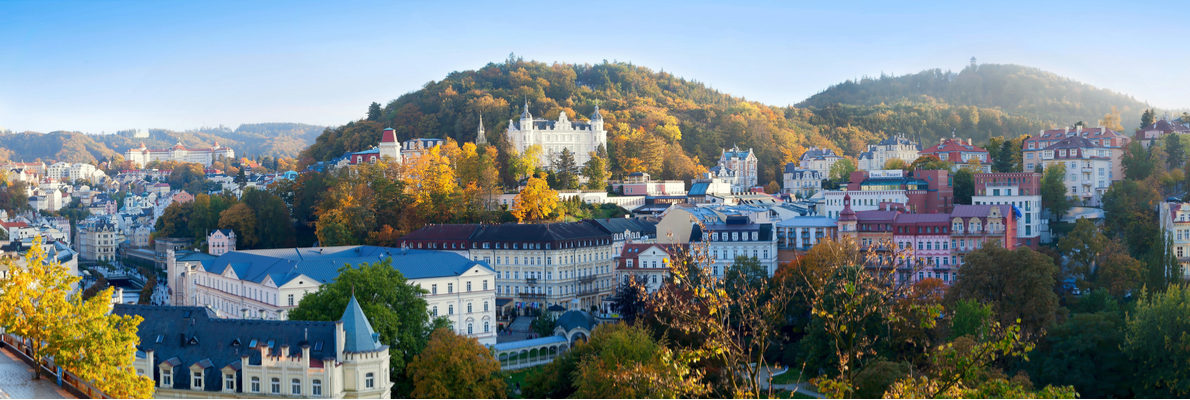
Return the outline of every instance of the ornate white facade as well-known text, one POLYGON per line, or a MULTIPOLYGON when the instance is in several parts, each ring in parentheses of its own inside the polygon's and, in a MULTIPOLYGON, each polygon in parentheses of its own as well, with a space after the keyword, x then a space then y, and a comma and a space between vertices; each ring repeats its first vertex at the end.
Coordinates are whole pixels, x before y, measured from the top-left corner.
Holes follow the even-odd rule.
POLYGON ((603 126, 603 121, 597 105, 589 122, 569 121, 565 112, 561 112, 557 120, 535 119, 530 115, 527 102, 518 122, 510 119, 506 135, 509 141, 517 151, 523 154, 528 147, 539 144, 543 150, 539 160, 539 165, 548 167, 563 149, 568 149, 573 153, 576 165, 584 165, 590 158, 590 153, 596 151, 601 145, 606 147, 607 133, 603 126))
POLYGON ((142 143, 140 147, 128 150, 125 155, 125 159, 141 167, 153 161, 172 161, 192 163, 198 163, 209 167, 213 161, 225 158, 235 158, 234 151, 229 148, 223 147, 216 142, 212 148, 186 148, 180 142, 169 149, 149 149, 142 143))
POLYGON ((920 150, 920 146, 908 139, 902 133, 897 135, 887 138, 874 145, 868 145, 868 150, 860 154, 858 158, 858 169, 868 171, 883 170, 886 162, 892 159, 899 159, 905 162, 907 165, 913 163, 919 156, 920 150))
POLYGON ((719 178, 731 184, 733 193, 744 192, 758 184, 757 171, 758 162, 752 149, 744 151, 733 145, 732 149, 722 151, 721 156, 716 166, 711 168, 705 175, 705 179, 719 178))

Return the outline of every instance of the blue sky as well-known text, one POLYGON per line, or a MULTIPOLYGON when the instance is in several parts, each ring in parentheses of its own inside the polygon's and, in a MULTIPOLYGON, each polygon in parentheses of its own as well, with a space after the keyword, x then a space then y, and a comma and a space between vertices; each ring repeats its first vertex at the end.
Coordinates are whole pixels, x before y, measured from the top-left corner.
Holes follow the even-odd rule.
POLYGON ((902 5, 883 2, 633 2, 623 1, 547 2, 437 2, 241 1, 216 2, 102 1, 73 2, 0 0, 0 128, 21 131, 79 130, 94 133, 136 128, 178 129, 257 122, 297 122, 336 125, 362 117, 370 101, 386 102, 455 70, 475 69, 513 54, 545 62, 597 63, 604 59, 627 61, 699 81, 731 94, 775 105, 794 104, 832 84, 857 77, 912 73, 928 68, 961 69, 973 55, 982 63, 1010 63, 1034 66, 1127 94, 1162 108, 1189 108, 1190 24, 1175 22, 1185 17, 1184 3, 1036 2, 911 2, 902 5))

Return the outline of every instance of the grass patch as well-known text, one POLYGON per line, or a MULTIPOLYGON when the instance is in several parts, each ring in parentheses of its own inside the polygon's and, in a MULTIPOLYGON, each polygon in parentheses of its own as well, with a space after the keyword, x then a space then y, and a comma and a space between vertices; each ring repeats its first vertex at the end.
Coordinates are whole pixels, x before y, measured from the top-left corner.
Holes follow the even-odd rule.
POLYGON ((544 369, 545 365, 541 365, 537 366, 531 367, 511 371, 505 378, 506 384, 508 386, 510 393, 514 391, 518 384, 519 384, 523 391, 525 387, 525 380, 528 375, 544 369))
POLYGON ((786 372, 782 374, 778 375, 772 377, 772 384, 790 384, 797 383, 801 381, 801 376, 800 371, 791 369, 786 372))

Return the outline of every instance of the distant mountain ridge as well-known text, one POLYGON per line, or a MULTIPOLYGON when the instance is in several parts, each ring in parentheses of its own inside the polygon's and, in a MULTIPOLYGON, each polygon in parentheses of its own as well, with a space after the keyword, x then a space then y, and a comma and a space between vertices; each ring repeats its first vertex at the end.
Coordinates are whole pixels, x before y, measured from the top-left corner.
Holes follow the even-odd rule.
POLYGON ((277 157, 295 157, 321 134, 326 127, 299 123, 253 123, 241 125, 234 130, 224 127, 208 128, 180 131, 161 129, 149 129, 149 138, 134 138, 132 130, 118 132, 114 134, 89 134, 67 131, 57 131, 48 133, 26 132, 0 134, 0 159, 16 161, 32 161, 36 160, 97 163, 125 153, 128 149, 138 147, 142 143, 151 148, 166 148, 179 143, 189 147, 211 146, 215 143, 234 149, 238 157, 272 156, 277 157))
POLYGON ((842 104, 846 105, 871 106, 901 102, 925 102, 936 101, 958 106, 974 106, 984 108, 995 108, 1009 114, 1029 118, 1057 126, 1069 126, 1080 120, 1093 127, 1114 105, 1120 114, 1122 125, 1127 129, 1137 128, 1141 115, 1148 105, 1128 95, 1100 88, 1036 68, 1009 64, 980 64, 969 66, 956 73, 934 69, 906 75, 851 80, 833 85, 799 103, 798 107, 821 108, 842 104))

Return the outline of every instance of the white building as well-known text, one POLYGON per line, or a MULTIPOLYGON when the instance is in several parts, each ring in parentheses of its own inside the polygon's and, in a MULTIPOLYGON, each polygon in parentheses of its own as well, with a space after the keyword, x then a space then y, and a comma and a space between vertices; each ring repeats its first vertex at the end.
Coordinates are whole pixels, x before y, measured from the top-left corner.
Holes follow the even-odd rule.
POLYGON ((887 161, 894 159, 898 159, 906 163, 906 165, 913 163, 919 156, 920 150, 920 146, 899 133, 883 140, 874 145, 868 145, 868 150, 859 155, 857 168, 864 171, 883 170, 887 161))
POLYGON ((706 250, 712 262, 711 266, 713 275, 723 278, 727 276, 727 271, 735 262, 737 257, 749 257, 756 258, 760 265, 764 267, 769 277, 777 270, 777 242, 773 223, 755 223, 750 218, 743 216, 727 216, 723 223, 708 225, 702 233, 702 240, 706 245, 706 250))
POLYGON ((1048 221, 1040 216, 1042 208, 1041 202, 1040 187, 1041 174, 1033 172, 1024 172, 1020 173, 974 173, 974 194, 972 198, 972 204, 976 205, 987 204, 1001 204, 1015 206, 1022 216, 1016 220, 1016 236, 1019 244, 1035 248, 1039 245, 1043 233, 1049 230, 1048 221))
POLYGON ((118 227, 105 220, 90 220, 80 224, 76 227, 77 233, 76 241, 81 259, 91 261, 114 261, 116 257, 116 249, 123 237, 118 232, 118 227))
POLYGON ((822 181, 824 176, 818 170, 804 169, 800 169, 793 163, 787 163, 784 168, 783 175, 783 192, 789 194, 795 195, 799 198, 806 198, 822 190, 822 181))
POLYGON ((909 200, 906 190, 865 190, 855 191, 840 190, 822 192, 822 202, 818 210, 818 215, 834 218, 838 218, 844 207, 844 196, 851 195, 851 208, 855 211, 868 211, 881 209, 881 203, 890 203, 907 204, 909 200))
POLYGON ((716 166, 712 167, 705 175, 706 180, 722 179, 730 184, 733 192, 744 192, 758 184, 757 166, 758 162, 752 149, 744 151, 734 146, 729 150, 723 150, 716 166))
POLYGON ((670 262, 683 251, 685 246, 677 245, 667 245, 644 243, 642 244, 629 244, 624 247, 618 258, 616 274, 619 286, 627 285, 633 280, 644 288, 647 293, 653 293, 663 286, 670 274, 670 262))
POLYGON ((215 161, 226 158, 230 159, 236 156, 232 149, 224 147, 215 142, 213 146, 208 148, 188 148, 179 143, 168 149, 148 149, 142 142, 139 148, 129 149, 125 155, 125 159, 142 168, 147 164, 154 161, 172 161, 190 163, 198 163, 208 167, 215 161))
POLYGON ((530 114, 527 101, 519 121, 510 120, 506 134, 509 141, 516 150, 522 154, 531 146, 540 145, 542 149, 539 165, 548 167, 563 149, 569 149, 573 155, 577 165, 584 165, 590 158, 589 153, 598 151, 600 147, 606 148, 607 133, 603 126, 602 118, 597 105, 588 122, 569 121, 565 112, 561 112, 557 120, 536 119, 530 114))
POLYGON ((457 224, 430 225, 402 237, 399 243, 405 248, 443 250, 463 254, 475 261, 485 262, 496 271, 496 297, 512 302, 514 308, 527 309, 544 309, 556 304, 565 308, 589 309, 601 305, 603 299, 614 295, 614 246, 612 234, 597 223, 590 221, 541 224, 501 224, 497 225, 457 224))
POLYGON ((1163 239, 1172 242, 1172 249, 1181 266, 1183 277, 1190 280, 1190 203, 1174 202, 1163 202, 1158 205, 1159 213, 1159 221, 1163 234, 1163 239))
POLYGON ((1066 168, 1064 182, 1068 196, 1082 200, 1083 205, 1097 206, 1114 179, 1123 177, 1113 175, 1112 149, 1098 144, 1091 140, 1081 136, 1069 136, 1052 144, 1037 152, 1038 162, 1045 170, 1061 163, 1066 168))
POLYGON ((357 266, 363 262, 374 263, 390 258, 393 266, 412 284, 426 290, 427 311, 430 315, 447 317, 457 333, 475 338, 485 345, 493 345, 496 341, 495 308, 495 273, 486 265, 449 252, 401 249, 370 246, 341 246, 334 247, 298 248, 232 251, 217 257, 202 253, 186 252, 167 256, 167 267, 173 304, 203 306, 213 309, 222 317, 273 319, 286 319, 288 311, 297 306, 305 295, 316 291, 323 285, 337 278, 339 268, 344 265, 357 266))
POLYGON ((803 153, 799 161, 799 168, 818 171, 823 177, 829 177, 831 169, 835 163, 843 158, 830 149, 811 147, 803 153))

